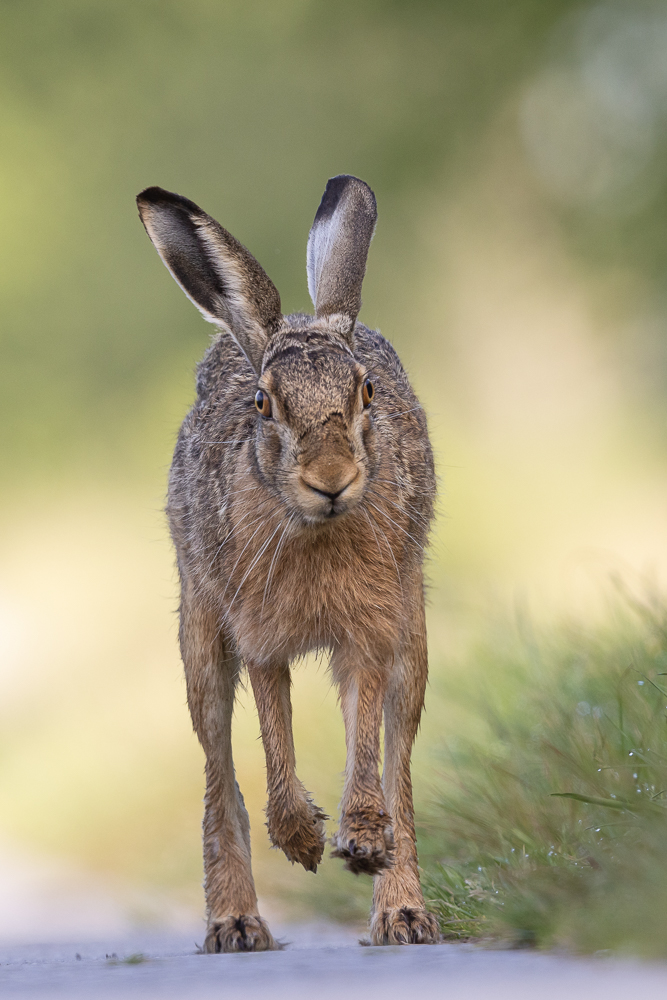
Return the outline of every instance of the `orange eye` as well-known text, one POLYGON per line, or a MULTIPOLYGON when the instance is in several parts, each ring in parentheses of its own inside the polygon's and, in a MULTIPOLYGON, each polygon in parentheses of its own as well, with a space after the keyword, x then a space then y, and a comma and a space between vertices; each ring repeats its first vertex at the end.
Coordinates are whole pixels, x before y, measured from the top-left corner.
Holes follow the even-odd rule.
POLYGON ((258 390, 255 396, 255 404, 258 411, 265 419, 271 416, 271 405, 269 397, 266 393, 261 390, 258 390))
POLYGON ((374 386, 370 379, 368 379, 363 383, 362 393, 363 405, 365 409, 369 408, 374 395, 374 386))

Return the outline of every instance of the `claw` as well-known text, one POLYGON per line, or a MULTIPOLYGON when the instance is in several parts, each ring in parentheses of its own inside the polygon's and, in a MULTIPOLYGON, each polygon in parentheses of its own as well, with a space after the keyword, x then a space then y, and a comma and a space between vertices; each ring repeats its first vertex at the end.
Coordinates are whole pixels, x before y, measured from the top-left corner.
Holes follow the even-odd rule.
POLYGON ((277 814, 270 801, 267 810, 269 836, 274 846, 279 847, 291 862, 302 864, 306 871, 316 872, 326 844, 324 822, 328 817, 308 798, 300 810, 286 817, 282 812, 277 814))
POLYGON ((422 907, 403 907, 376 912, 371 918, 371 943, 378 945, 436 944, 442 939, 436 918, 422 907))
POLYGON ((363 873, 373 875, 391 866, 393 859, 393 837, 390 825, 391 821, 383 809, 376 811, 370 808, 342 815, 340 830, 332 839, 333 852, 331 857, 339 857, 344 859, 346 867, 355 874, 363 873))
POLYGON ((203 950, 207 953, 263 951, 268 950, 280 950, 281 945, 275 941, 265 922, 258 915, 245 915, 237 916, 231 915, 219 920, 212 921, 208 930, 203 950))

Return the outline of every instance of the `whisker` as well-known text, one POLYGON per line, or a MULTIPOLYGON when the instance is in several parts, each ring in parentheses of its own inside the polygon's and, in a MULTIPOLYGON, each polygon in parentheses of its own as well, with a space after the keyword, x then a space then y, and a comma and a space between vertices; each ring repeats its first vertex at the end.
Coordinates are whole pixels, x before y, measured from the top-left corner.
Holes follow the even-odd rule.
POLYGON ((425 527, 428 527, 428 523, 424 517, 418 513, 409 511, 394 501, 390 498, 369 489, 368 492, 380 499, 383 499, 390 503, 398 510, 406 516, 425 527))
POLYGON ((424 408, 420 405, 415 406, 410 409, 398 411, 390 414, 381 414, 373 419, 377 420, 392 419, 398 416, 403 415, 419 410, 424 408))
POLYGON ((242 579, 232 600, 226 610, 226 614, 228 615, 245 581, 254 567, 257 563, 270 543, 282 526, 282 522, 281 522, 266 542, 261 547, 242 579))
POLYGON ((235 571, 242 557, 248 546, 262 527, 265 522, 265 518, 261 517, 258 519, 260 523, 251 536, 249 537, 240 553, 234 566, 228 577, 227 583, 223 592, 222 599, 226 595, 227 589, 235 571))
POLYGON ((376 544, 378 549, 378 553, 380 553, 379 545, 379 541, 371 518, 366 509, 362 506, 362 511, 366 517, 376 540, 376 544))
MULTIPOLYGON (((386 535, 380 526, 381 525, 377 525, 378 529, 383 536, 388 550, 395 567, 401 591, 403 595, 402 581, 399 568, 392 549, 386 535)), ((367 510, 363 507, 361 509, 366 517, 375 537, 378 548, 378 553, 380 553, 379 543, 373 522, 367 510)))
MULTIPOLYGON (((218 547, 209 564, 208 569, 210 571, 215 561, 218 557, 223 548, 237 533, 243 522, 255 511, 250 511, 239 520, 231 532, 227 535, 225 537, 218 547)), ((245 525, 247 529, 259 521, 263 519, 263 515, 245 525)))
POLYGON ((419 520, 422 516, 422 515, 407 508, 398 503, 389 496, 370 488, 366 491, 380 499, 390 503, 403 513, 405 516, 419 520))
POLYGON ((266 583, 264 590, 260 617, 260 621, 263 617, 265 602, 267 596, 275 562, 288 529, 293 521, 294 515, 290 515, 281 535, 275 551, 270 565, 266 583))
MULTIPOLYGON (((253 533, 248 539, 237 559, 235 564, 228 576, 226 584, 221 596, 221 602, 223 601, 234 573, 246 549, 256 535, 262 527, 265 519, 262 516, 257 519, 260 523, 253 533)), ((223 612, 218 630, 215 637, 218 638, 225 624, 225 620, 231 607, 231 603, 223 612)), ((257 522, 251 522, 251 525, 257 522)))
POLYGON ((262 489, 262 487, 258 485, 256 486, 248 487, 234 491, 226 493, 225 495, 225 499, 229 497, 233 496, 250 491, 256 491, 262 489))
POLYGON ((231 444, 237 444, 246 443, 255 440, 254 436, 246 439, 217 440, 205 440, 201 443, 208 445, 231 444))
POLYGON ((403 595, 402 579, 398 565, 391 545, 383 529, 378 524, 378 529, 384 539, 388 549, 390 555, 394 564, 399 582, 399 586, 401 590, 401 594, 403 595))
POLYGON ((403 491, 416 494, 430 495, 431 491, 427 489, 423 489, 411 483, 409 484, 402 484, 395 480, 390 480, 379 477, 375 477, 371 482, 379 482, 394 486, 403 491))
POLYGON ((400 530, 417 545, 419 549, 423 551, 423 547, 409 532, 396 522, 385 512, 379 508, 368 499, 367 501, 371 507, 372 507, 400 530))

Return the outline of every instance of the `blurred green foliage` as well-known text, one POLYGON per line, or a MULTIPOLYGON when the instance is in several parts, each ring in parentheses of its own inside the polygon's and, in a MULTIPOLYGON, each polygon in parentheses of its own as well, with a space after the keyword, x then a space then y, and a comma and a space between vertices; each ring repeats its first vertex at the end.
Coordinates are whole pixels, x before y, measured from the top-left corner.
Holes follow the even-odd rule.
MULTIPOLYGON (((195 198, 253 250, 278 285, 287 310, 308 309, 304 267, 306 236, 326 178, 340 171, 355 172, 373 184, 380 203, 380 227, 366 288, 366 320, 382 326, 411 359, 420 357, 420 333, 403 324, 427 266, 414 206, 450 186, 474 165, 489 123, 522 79, 540 64, 554 27, 581 3, 550 0, 400 2, 296 0, 215 3, 210 0, 108 3, 103 0, 10 0, 0 9, 0 75, 3 97, 0 119, 0 337, 0 409, 4 476, 52 474, 65 458, 92 468, 152 463, 157 441, 164 463, 176 423, 190 394, 190 372, 205 343, 206 328, 176 287, 171 287, 136 218, 134 196, 145 185, 157 183, 195 198)), ((664 237, 650 243, 653 259, 664 258, 664 237)))
POLYGON ((664 926, 667 915, 667 688, 667 612, 659 598, 645 601, 615 600, 604 621, 594 625, 571 620, 557 627, 537 628, 523 615, 512 628, 507 622, 470 653, 465 690, 458 693, 474 716, 472 739, 460 730, 441 751, 441 781, 433 784, 434 806, 421 857, 427 869, 425 888, 449 938, 498 936, 518 945, 560 945, 574 950, 625 949, 644 955, 665 956, 664 926))

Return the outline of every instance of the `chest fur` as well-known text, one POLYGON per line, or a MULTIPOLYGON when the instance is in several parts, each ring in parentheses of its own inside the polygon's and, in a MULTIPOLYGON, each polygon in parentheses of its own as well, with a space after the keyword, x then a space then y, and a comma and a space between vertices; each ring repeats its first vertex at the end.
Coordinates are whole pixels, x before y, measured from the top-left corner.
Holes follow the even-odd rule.
POLYGON ((334 647, 347 642, 366 647, 381 635, 383 644, 394 642, 400 630, 403 606, 400 567, 401 540, 385 538, 385 546, 371 522, 360 525, 358 516, 313 529, 296 527, 287 518, 260 516, 259 522, 236 534, 235 543, 217 563, 211 583, 220 615, 243 658, 257 662, 295 657, 316 648, 334 647))

